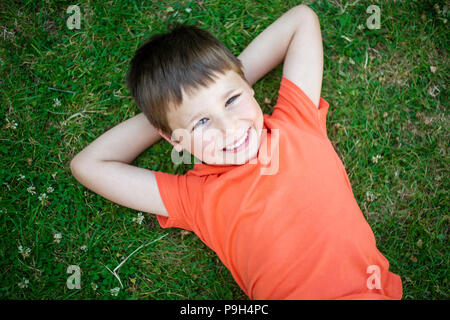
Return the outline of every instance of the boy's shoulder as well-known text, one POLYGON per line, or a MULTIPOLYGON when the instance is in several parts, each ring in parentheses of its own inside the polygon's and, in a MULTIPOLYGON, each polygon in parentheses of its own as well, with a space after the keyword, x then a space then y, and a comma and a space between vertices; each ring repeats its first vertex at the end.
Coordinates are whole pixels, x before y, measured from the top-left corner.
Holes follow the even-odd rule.
POLYGON ((282 124, 276 124, 280 126, 285 125, 290 127, 290 130, 297 128, 301 130, 309 132, 324 138, 328 139, 326 128, 326 119, 329 107, 329 103, 322 97, 320 97, 318 107, 314 103, 304 91, 304 90, 284 76, 282 76, 278 93, 278 97, 271 116, 270 121, 277 119, 282 120, 282 124))

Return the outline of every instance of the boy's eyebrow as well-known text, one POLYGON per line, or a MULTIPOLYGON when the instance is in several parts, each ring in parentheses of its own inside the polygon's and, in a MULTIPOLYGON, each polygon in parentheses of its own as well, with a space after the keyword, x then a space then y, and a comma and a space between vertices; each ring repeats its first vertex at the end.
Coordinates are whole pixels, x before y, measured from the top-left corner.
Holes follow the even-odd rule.
MULTIPOLYGON (((194 118, 195 118, 203 112, 199 112, 190 117, 186 124, 186 127, 188 127, 194 118)), ((222 100, 226 99, 232 92, 236 90, 236 88, 233 88, 231 89, 226 92, 225 93, 222 97, 222 100)))

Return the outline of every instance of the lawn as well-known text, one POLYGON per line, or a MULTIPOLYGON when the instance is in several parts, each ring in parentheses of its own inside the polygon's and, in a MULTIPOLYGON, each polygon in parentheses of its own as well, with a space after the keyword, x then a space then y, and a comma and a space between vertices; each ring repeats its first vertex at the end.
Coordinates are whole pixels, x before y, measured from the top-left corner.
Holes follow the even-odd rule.
MULTIPOLYGON (((105 131, 140 112, 130 96, 124 81, 129 61, 140 44, 153 33, 165 32, 168 23, 181 22, 197 24, 213 33, 237 56, 253 38, 299 1, 79 1, 6 1, 0 1, 0 150, 1 164, 0 223, 0 299, 248 299, 216 256, 194 234, 178 229, 161 229, 154 216, 117 205, 82 186, 71 174, 69 164, 73 157, 105 131), (81 273, 81 289, 69 289, 66 282, 70 265, 78 266, 81 273), (80 29, 69 29, 67 7, 79 5, 81 17, 80 29)), ((449 219, 449 122, 447 86, 449 82, 448 47, 448 6, 445 1, 331 1, 303 1, 318 13, 321 23, 324 53, 324 69, 322 95, 330 104, 327 120, 328 135, 345 166, 357 201, 375 235, 378 248, 390 262, 391 271, 402 277, 405 299, 449 299, 449 250, 448 241, 449 219), (372 13, 365 12, 371 4, 380 7, 380 29, 368 29, 366 22, 372 13)), ((193 164, 174 165, 170 159, 171 144, 162 140, 138 156, 133 165, 153 170, 182 174, 192 168, 193 164)), ((277 98, 282 69, 280 65, 254 85, 257 100, 265 113, 271 113, 277 98)))

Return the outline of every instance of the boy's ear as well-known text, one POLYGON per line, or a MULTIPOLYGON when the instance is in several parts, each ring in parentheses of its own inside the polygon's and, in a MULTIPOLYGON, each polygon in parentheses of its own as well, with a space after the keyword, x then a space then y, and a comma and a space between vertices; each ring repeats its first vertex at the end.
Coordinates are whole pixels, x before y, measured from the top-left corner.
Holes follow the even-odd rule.
POLYGON ((180 143, 175 142, 171 140, 171 139, 168 135, 164 133, 159 129, 157 129, 158 133, 166 140, 173 145, 177 152, 181 152, 183 149, 183 148, 180 143))

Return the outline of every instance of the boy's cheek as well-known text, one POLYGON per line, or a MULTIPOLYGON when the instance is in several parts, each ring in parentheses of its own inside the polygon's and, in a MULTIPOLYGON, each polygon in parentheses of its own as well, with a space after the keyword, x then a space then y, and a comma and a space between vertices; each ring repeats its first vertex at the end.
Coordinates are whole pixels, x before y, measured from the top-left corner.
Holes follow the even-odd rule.
POLYGON ((246 119, 252 119, 256 114, 255 109, 256 111, 256 104, 258 107, 259 106, 256 101, 253 101, 249 100, 247 101, 243 101, 239 106, 237 110, 238 114, 239 114, 239 118, 246 119))
POLYGON ((202 139, 195 140, 197 145, 196 146, 194 150, 197 155, 201 155, 202 159, 215 157, 217 153, 222 146, 223 145, 221 136, 217 136, 214 132, 210 132, 205 134, 202 139))
POLYGON ((203 140, 202 143, 201 141, 202 145, 203 154, 208 156, 213 157, 215 153, 217 148, 218 148, 217 143, 218 138, 217 140, 212 134, 211 136, 205 135, 203 140))
POLYGON ((214 157, 215 151, 215 146, 214 141, 210 140, 204 142, 203 155, 207 157, 214 157))
POLYGON ((199 135, 200 136, 195 136, 192 140, 191 149, 191 153, 195 155, 198 158, 203 159, 208 153, 212 154, 211 148, 213 151, 214 147, 214 141, 212 137, 201 136, 199 135))

